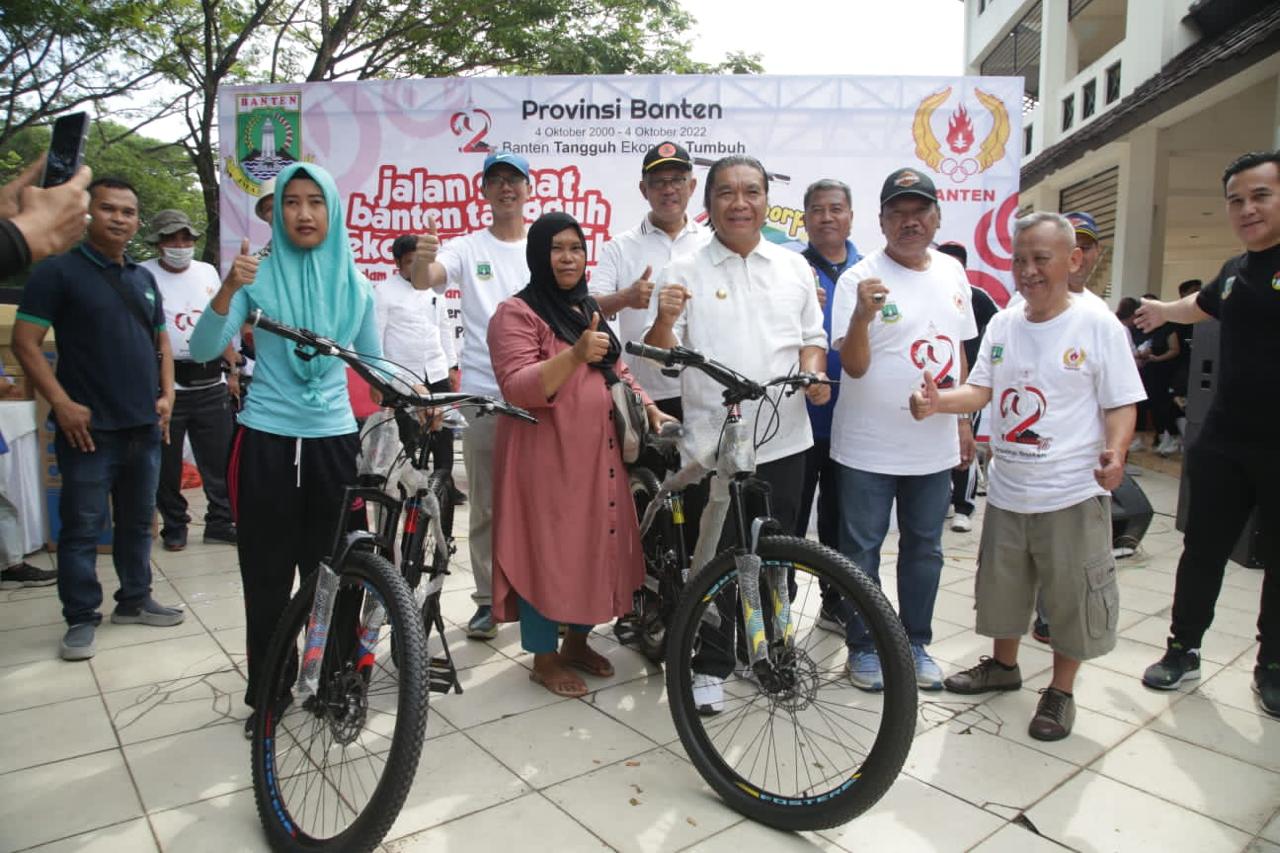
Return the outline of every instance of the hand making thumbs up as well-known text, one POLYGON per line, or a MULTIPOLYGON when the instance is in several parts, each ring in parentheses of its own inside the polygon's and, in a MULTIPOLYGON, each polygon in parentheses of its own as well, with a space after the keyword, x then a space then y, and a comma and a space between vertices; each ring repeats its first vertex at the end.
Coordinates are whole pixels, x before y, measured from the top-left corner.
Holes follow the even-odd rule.
POLYGON ((425 234, 417 235, 417 244, 415 258, 415 263, 429 264, 434 262, 440 247, 440 243, 435 215, 429 215, 425 234))
POLYGON ((642 276, 626 289, 626 307, 635 309, 646 310, 649 306, 654 287, 654 283, 650 279, 652 272, 652 266, 646 266, 642 276))
POLYGON ((242 239, 239 253, 233 261, 223 282, 224 287, 234 291, 253 282, 256 276, 259 260, 251 254, 249 241, 247 237, 242 239))
POLYGON ((916 420, 921 420, 939 411, 940 395, 938 387, 930 372, 925 371, 923 375, 924 385, 922 389, 915 392, 910 397, 909 404, 911 413, 916 420))
POLYGON ((599 312, 593 312, 592 318, 588 328, 583 331, 573 348, 574 356, 580 363, 587 364, 599 362, 609 350, 610 340, 607 333, 598 331, 600 320, 599 312))

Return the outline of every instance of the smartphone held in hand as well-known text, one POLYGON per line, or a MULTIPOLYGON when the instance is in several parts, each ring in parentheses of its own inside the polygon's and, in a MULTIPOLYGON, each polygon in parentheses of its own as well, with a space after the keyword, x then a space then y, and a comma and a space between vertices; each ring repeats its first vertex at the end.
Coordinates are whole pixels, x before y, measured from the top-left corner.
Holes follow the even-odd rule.
POLYGON ((89 116, 85 111, 60 116, 55 122, 41 185, 46 188, 61 185, 72 178, 81 165, 89 127, 89 116))

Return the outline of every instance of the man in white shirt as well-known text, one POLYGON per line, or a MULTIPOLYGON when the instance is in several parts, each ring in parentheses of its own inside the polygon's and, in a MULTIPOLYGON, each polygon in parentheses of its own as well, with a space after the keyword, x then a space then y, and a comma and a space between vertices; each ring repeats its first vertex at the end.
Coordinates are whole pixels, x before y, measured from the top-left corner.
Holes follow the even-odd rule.
MULTIPOLYGON (((715 162, 707 174, 704 200, 715 236, 694 253, 675 258, 658 277, 663 285, 650 311, 651 321, 644 343, 665 348, 683 345, 721 363, 760 383, 800 369, 825 378, 827 341, 812 272, 801 256, 764 240, 761 231, 768 208, 768 175, 757 159, 735 154, 715 162)), ((785 532, 794 529, 803 484, 806 451, 813 443, 804 397, 783 395, 777 405, 778 426, 775 437, 758 449, 756 476, 770 485, 772 514, 785 532)), ((731 594, 717 603, 722 615, 719 628, 703 628, 701 647, 693 660, 695 701, 701 713, 717 713, 723 709, 723 680, 734 671, 735 603, 731 594)), ((721 386, 697 370, 684 370, 680 376, 684 421, 694 452, 703 464, 711 468, 725 416, 721 386)), ((695 530, 709 491, 706 480, 685 494, 686 530, 695 530)), ((819 406, 831 397, 828 385, 809 386, 806 397, 819 406)), ((756 423, 762 402, 743 402, 741 412, 745 424, 756 423)))
MULTIPOLYGON (((458 361, 455 355, 453 323, 449 320, 443 296, 429 290, 417 290, 412 286, 411 275, 417 249, 417 236, 401 235, 392 243, 392 254, 398 272, 376 286, 374 296, 383 356, 423 380, 432 393, 450 392, 458 372, 458 361)), ((430 450, 433 470, 451 473, 453 466, 453 432, 448 429, 439 429, 432 435, 430 450)))
MULTIPOLYGON (((689 253, 704 246, 710 233, 687 214, 688 202, 696 190, 697 181, 692 174, 693 164, 687 149, 670 141, 653 146, 644 156, 639 190, 651 208, 638 226, 615 236, 605 245, 588 284, 604 314, 612 318, 615 314, 618 337, 623 341, 641 341, 648 327, 648 317, 655 276, 676 256, 689 253)), ((664 376, 658 367, 644 359, 625 354, 623 358, 634 376, 661 410, 681 420, 680 383, 677 378, 664 376)))
MULTIPOLYGON (((492 223, 488 228, 454 239, 442 248, 433 224, 427 235, 419 236, 412 276, 413 287, 443 293, 450 283, 460 288, 463 326, 460 390, 465 393, 501 397, 487 345, 487 326, 498 304, 525 286, 530 281, 525 251, 527 229, 522 211, 531 191, 529 166, 525 158, 506 150, 487 155, 482 171, 482 193, 492 212, 492 223)), ((472 597, 478 608, 468 624, 468 636, 474 639, 493 639, 498 633, 492 614, 492 467, 497 418, 473 418, 463 435, 463 453, 470 493, 469 531, 470 561, 477 588, 472 597)))
MULTIPOLYGON (((950 416, 923 423, 913 421, 905 401, 927 371, 938 377, 939 386, 949 387, 964 380, 967 370, 962 342, 977 336, 967 276, 957 260, 930 248, 942 220, 932 180, 916 169, 902 168, 887 176, 881 191, 879 221, 887 246, 868 255, 839 277, 834 300, 832 320, 833 348, 840 350, 843 377, 832 425, 831 458, 840 465, 841 551, 878 583, 881 546, 889 530, 890 510, 896 498, 900 539, 897 572, 898 610, 913 651, 917 684, 924 690, 942 690, 942 671, 925 650, 932 638, 931 621, 942 566, 941 535, 950 492, 951 469, 972 459, 975 447, 969 422, 950 416)), ((882 668, 869 631, 855 615, 847 621, 848 667, 852 684, 869 692, 883 689, 882 668)))
MULTIPOLYGON (((1105 252, 1098 227, 1092 215, 1086 212, 1075 211, 1063 214, 1073 226, 1075 235, 1075 246, 1081 250, 1081 261, 1079 269, 1071 272, 1068 281, 1068 291, 1087 307, 1114 317, 1114 312, 1105 300, 1088 287, 1096 269, 1105 252)), ((1016 291, 1010 298, 1006 308, 1013 308, 1022 305, 1025 299, 1016 291)))
MULTIPOLYGON (((190 359, 189 340, 196 322, 221 283, 216 269, 208 263, 194 260, 195 241, 200 235, 183 211, 171 209, 158 212, 151 221, 152 231, 144 239, 158 249, 160 255, 139 265, 151 271, 161 295, 174 358, 176 396, 170 426, 170 442, 161 446, 161 465, 156 505, 162 519, 161 536, 164 549, 176 552, 186 547, 190 518, 181 486, 185 437, 189 439, 207 500, 204 542, 236 544, 237 538, 226 487, 227 455, 231 441, 230 397, 223 374, 224 360, 202 363, 190 359)), ((232 347, 226 353, 228 361, 236 356, 232 347)))
POLYGON ((992 460, 976 583, 976 633, 994 638, 993 656, 946 680, 947 690, 968 695, 1022 687, 1016 656, 1039 588, 1052 625, 1053 674, 1028 729, 1031 737, 1051 742, 1068 736, 1076 714, 1072 689, 1081 662, 1104 654, 1114 648, 1119 606, 1114 559, 1111 553, 1110 493, 1123 479, 1125 453, 1135 425, 1136 403, 1145 397, 1124 328, 1069 296, 1067 278, 1081 263, 1070 220, 1057 213, 1035 213, 1015 223, 1012 269, 1025 306, 1001 312, 989 324, 974 370, 964 386, 941 392, 927 375, 924 388, 909 399, 913 416, 922 419, 939 412, 972 412, 993 403, 992 460))

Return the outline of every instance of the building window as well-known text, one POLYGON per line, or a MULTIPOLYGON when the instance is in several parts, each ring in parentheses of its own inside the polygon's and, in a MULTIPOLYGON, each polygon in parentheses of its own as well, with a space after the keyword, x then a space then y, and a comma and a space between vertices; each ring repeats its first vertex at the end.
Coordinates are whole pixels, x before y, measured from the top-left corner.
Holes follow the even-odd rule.
POLYGON ((1082 119, 1086 119, 1092 116, 1096 110, 1096 80, 1090 80, 1083 86, 1082 93, 1081 115, 1082 119))
POLYGON ((1106 69, 1106 103, 1111 104, 1120 98, 1121 80, 1121 62, 1118 61, 1106 69))
POLYGON ((1024 128, 1024 155, 1027 156, 1031 155, 1033 140, 1033 126, 1029 124, 1024 128))
POLYGON ((1042 22, 1042 2, 1036 2, 1016 22, 995 48, 984 58, 979 67, 980 74, 984 76, 1008 76, 1024 78, 1024 115, 1029 103, 1033 105, 1039 101, 1040 50, 1042 22))
POLYGON ((988 0, 979 0, 978 5, 978 14, 980 15, 985 11, 987 6, 988 0))
POLYGON ((1075 98, 1073 94, 1062 100, 1062 122, 1061 126, 1063 131, 1070 129, 1074 122, 1074 112, 1075 98))

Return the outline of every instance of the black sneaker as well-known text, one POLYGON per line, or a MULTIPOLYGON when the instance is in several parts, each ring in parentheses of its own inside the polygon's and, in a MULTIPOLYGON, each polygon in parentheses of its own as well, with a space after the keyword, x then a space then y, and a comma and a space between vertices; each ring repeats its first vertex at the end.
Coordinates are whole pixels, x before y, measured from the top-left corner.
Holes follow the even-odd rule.
POLYGON ((1142 682, 1148 687, 1164 690, 1173 690, 1186 681, 1200 679, 1200 657, 1197 651, 1187 650, 1177 641, 1169 640, 1167 651, 1161 660, 1147 668, 1142 677, 1142 682))
POLYGON ((455 506, 464 506, 467 502, 467 495, 460 490, 455 486, 450 486, 450 501, 455 506))
POLYGON ((1035 621, 1032 633, 1033 639, 1041 643, 1048 644, 1051 642, 1050 626, 1046 621, 1042 620, 1037 617, 1035 621))
POLYGON ((206 527, 203 537, 204 544, 228 544, 235 545, 238 541, 238 535, 237 530, 234 525, 224 527, 206 527))
POLYGON ((1271 716, 1280 717, 1280 663, 1273 662, 1269 664, 1256 666, 1254 670, 1253 691, 1257 696, 1260 707, 1271 716))
POLYGON ((161 536, 164 550, 173 552, 180 551, 186 548, 187 544, 188 532, 186 528, 178 530, 161 531, 161 536))
POLYGON ((30 587, 42 587, 54 584, 58 580, 56 571, 40 569, 23 561, 17 565, 0 572, 0 590, 30 587))

